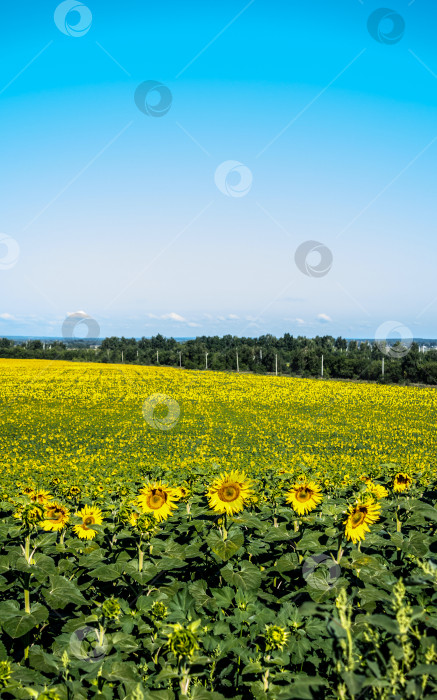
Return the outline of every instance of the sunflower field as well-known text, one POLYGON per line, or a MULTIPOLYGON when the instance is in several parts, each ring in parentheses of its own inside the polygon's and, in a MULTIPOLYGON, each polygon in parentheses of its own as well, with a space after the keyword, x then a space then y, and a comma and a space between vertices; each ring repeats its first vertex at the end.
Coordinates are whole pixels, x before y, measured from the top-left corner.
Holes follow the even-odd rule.
POLYGON ((132 366, 1 359, 0 469, 0 697, 71 700, 93 698, 129 700, 326 698, 355 699, 437 698, 437 590, 436 389, 401 387, 132 366))

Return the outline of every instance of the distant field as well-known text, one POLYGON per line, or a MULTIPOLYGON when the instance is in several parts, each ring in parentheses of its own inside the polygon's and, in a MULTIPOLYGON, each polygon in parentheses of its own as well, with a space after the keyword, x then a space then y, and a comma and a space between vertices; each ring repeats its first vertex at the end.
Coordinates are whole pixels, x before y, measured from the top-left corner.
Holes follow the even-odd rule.
POLYGON ((207 472, 230 467, 239 467, 255 473, 267 466, 300 471, 304 464, 317 476, 336 481, 345 476, 353 480, 362 473, 379 474, 379 465, 391 462, 415 472, 434 473, 437 444, 435 425, 437 393, 433 388, 400 387, 180 370, 176 369, 24 360, 0 360, 1 399, 0 438, 2 468, 7 474, 47 481, 55 474, 77 482, 93 480, 97 484, 117 474, 135 480, 150 467, 163 466, 177 471, 186 469, 207 472), (175 426, 166 430, 165 408, 146 403, 150 425, 145 419, 142 411, 145 400, 157 393, 171 398, 169 421, 174 410, 175 426))

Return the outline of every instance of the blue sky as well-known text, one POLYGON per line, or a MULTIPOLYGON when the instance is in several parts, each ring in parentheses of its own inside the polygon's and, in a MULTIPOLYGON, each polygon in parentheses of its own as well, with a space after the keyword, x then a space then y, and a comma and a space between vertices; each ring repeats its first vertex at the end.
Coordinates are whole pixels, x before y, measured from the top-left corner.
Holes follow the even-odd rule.
MULTIPOLYGON (((240 2, 227 0, 209 5, 200 2, 118 3, 91 1, 65 15, 64 34, 53 21, 57 2, 11 3, 1 9, 0 128, 2 177, 0 227, 0 335, 59 335, 67 314, 83 310, 98 322, 102 335, 165 335, 294 333, 373 337, 379 325, 392 320, 410 328, 414 337, 436 337, 437 288, 434 281, 437 245, 435 208, 437 135, 437 85, 436 4, 426 0, 389 0, 393 18, 400 15, 403 33, 386 43, 393 25, 389 15, 369 34, 368 19, 381 5, 369 0, 240 2), (163 117, 141 112, 133 99, 138 84, 153 80, 171 90, 171 106, 163 117), (316 241, 332 251, 332 266, 319 277, 303 273, 294 260, 297 248, 306 241, 316 241), (85 23, 82 36, 74 36, 80 10, 85 23)), ((149 111, 153 112, 160 96, 149 91, 149 111)), ((307 260, 310 267, 318 263, 316 251, 307 260)))

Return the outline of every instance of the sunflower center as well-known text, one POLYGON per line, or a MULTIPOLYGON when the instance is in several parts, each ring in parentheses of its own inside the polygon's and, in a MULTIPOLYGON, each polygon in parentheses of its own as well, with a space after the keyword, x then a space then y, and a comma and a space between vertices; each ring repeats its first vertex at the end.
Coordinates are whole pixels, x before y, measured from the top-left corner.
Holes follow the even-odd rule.
POLYGON ((94 524, 94 517, 92 516, 87 516, 83 521, 83 526, 86 527, 92 524, 94 524))
POLYGON ((300 502, 304 502, 308 501, 311 498, 312 494, 312 490, 307 487, 302 487, 297 490, 295 495, 296 499, 300 502))
POLYGON ((240 486, 236 483, 229 483, 224 485, 219 489, 218 494, 219 499, 224 502, 230 502, 234 501, 239 497, 240 493, 240 486))
POLYGON ((362 525, 365 520, 366 515, 366 511, 365 509, 361 509, 356 511, 351 515, 350 521, 352 528, 355 528, 361 525, 362 525))
POLYGON ((408 480, 405 476, 401 475, 398 475, 397 480, 398 483, 401 484, 406 484, 408 480))
POLYGON ((148 507, 154 510, 160 509, 166 502, 167 498, 167 494, 163 491, 159 489, 152 489, 151 493, 147 496, 147 503, 148 507))

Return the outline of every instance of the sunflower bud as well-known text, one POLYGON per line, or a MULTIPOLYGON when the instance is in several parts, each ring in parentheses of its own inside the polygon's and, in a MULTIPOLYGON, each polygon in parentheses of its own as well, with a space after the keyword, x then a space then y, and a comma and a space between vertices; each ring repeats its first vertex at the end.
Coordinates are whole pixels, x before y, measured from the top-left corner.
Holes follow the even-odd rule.
POLYGON ((174 631, 169 635, 168 642, 170 649, 176 657, 180 658, 185 657, 191 657, 199 647, 198 641, 195 632, 199 624, 199 620, 195 623, 191 623, 187 628, 182 627, 179 623, 172 625, 174 631))
POLYGON ((105 600, 102 606, 102 611, 105 617, 109 618, 114 619, 118 618, 121 612, 121 608, 119 603, 116 598, 110 598, 105 600))
POLYGON ((0 661, 0 687, 5 687, 8 683, 11 677, 12 673, 12 669, 11 664, 7 661, 0 661))
POLYGON ((266 641, 266 649, 269 650, 282 650, 286 644, 288 640, 289 636, 289 632, 284 628, 277 625, 266 625, 264 636, 266 641))

